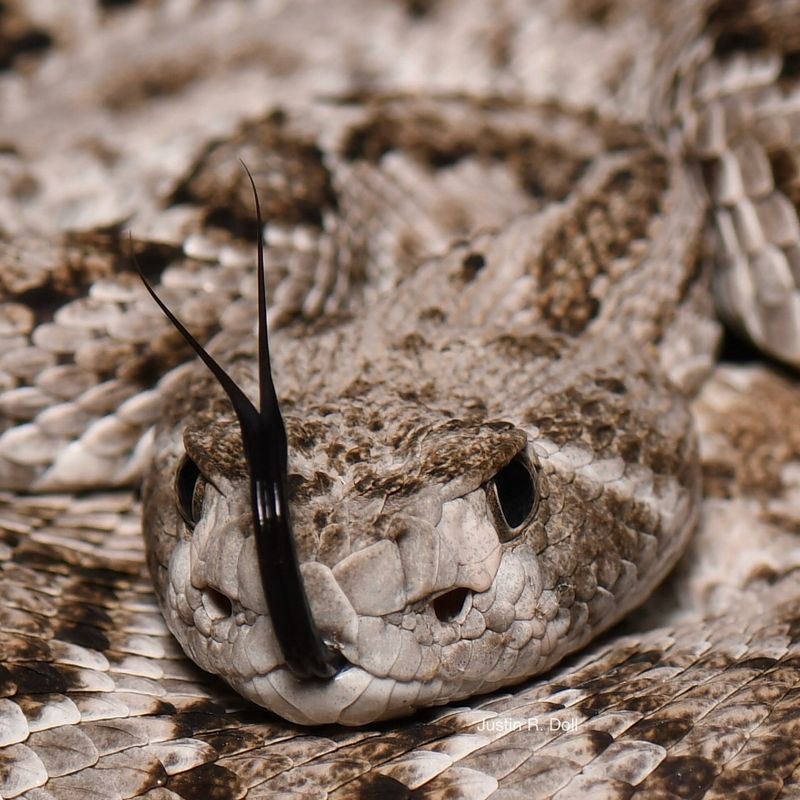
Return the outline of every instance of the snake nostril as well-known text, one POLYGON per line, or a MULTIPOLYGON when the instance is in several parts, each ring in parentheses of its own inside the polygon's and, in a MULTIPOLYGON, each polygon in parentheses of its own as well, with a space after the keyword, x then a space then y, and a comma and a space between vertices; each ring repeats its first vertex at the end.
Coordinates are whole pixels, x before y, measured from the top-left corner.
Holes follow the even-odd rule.
POLYGON ((433 608, 436 615, 440 622, 452 622, 461 614, 471 593, 468 589, 461 587, 445 593, 433 600, 433 608))
POLYGON ((232 613, 232 602, 228 597, 219 591, 211 587, 206 587, 202 593, 202 600, 203 606, 210 619, 216 621, 230 617, 232 613))

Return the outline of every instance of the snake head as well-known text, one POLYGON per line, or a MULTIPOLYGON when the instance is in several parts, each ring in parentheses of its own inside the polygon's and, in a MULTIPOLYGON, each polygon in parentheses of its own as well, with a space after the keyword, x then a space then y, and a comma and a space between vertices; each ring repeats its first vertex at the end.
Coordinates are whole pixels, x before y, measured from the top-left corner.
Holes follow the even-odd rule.
MULTIPOLYGON (((490 326, 437 328, 441 314, 419 313, 414 332, 388 344, 382 337, 390 312, 403 317, 404 307, 381 309, 350 326, 333 323, 310 339, 288 333, 274 350, 283 391, 278 409, 267 344, 262 240, 259 232, 259 309, 258 370, 248 349, 227 354, 225 372, 157 299, 205 364, 175 389, 157 434, 154 467, 143 487, 149 563, 167 623, 187 653, 202 667, 221 676, 245 697, 296 723, 359 725, 506 686, 547 669, 640 603, 676 560, 696 516, 696 454, 687 410, 670 385, 630 354, 620 361, 599 343, 566 367, 540 335, 493 332, 490 326), (247 397, 259 395, 260 411, 247 397)), ((409 288, 418 297, 436 280, 422 270, 409 288)), ((437 263, 442 282, 459 286, 437 263)))

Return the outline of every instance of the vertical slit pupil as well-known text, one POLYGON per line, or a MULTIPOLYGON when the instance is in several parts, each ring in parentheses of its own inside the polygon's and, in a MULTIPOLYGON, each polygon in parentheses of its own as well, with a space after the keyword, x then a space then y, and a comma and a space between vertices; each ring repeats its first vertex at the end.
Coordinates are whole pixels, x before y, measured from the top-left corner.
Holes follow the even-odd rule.
POLYGON ((511 529, 517 528, 524 523, 533 508, 535 500, 535 491, 533 479, 530 470, 518 456, 496 474, 494 480, 495 489, 499 505, 506 522, 511 529))
POLYGON ((199 510, 195 495, 195 490, 200 474, 199 468, 193 460, 186 456, 181 463, 177 472, 175 484, 179 510, 183 518, 189 527, 194 527, 198 520, 199 510))

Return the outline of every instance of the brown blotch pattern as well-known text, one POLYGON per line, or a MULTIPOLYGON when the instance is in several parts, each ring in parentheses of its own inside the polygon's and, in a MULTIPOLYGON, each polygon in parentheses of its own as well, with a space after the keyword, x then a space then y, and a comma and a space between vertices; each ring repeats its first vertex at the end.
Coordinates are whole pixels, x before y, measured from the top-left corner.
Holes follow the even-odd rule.
POLYGON ((612 174, 602 192, 596 193, 576 209, 569 223, 560 226, 545 239, 541 252, 529 267, 530 272, 538 281, 539 291, 535 300, 543 317, 555 331, 576 335, 585 330, 600 308, 600 298, 593 293, 593 282, 619 259, 627 255, 632 242, 645 238, 653 218, 657 214, 668 181, 668 169, 664 158, 647 150, 629 165, 612 174))
POLYGON ((704 414, 709 433, 725 442, 725 448, 715 448, 714 454, 704 459, 702 466, 704 493, 711 496, 722 497, 753 496, 764 499, 780 494, 783 489, 782 470, 787 463, 800 461, 800 407, 790 380, 778 374, 763 372, 758 377, 758 390, 737 393, 731 397, 724 410, 704 414), (781 425, 774 424, 777 419, 783 420, 781 425))
POLYGON ((323 213, 337 208, 337 199, 322 152, 314 141, 293 131, 285 114, 273 113, 264 120, 246 125, 237 135, 223 143, 214 145, 199 159, 195 171, 177 188, 172 202, 195 202, 205 207, 208 224, 224 228, 251 241, 256 230, 256 220, 251 187, 239 160, 245 161, 258 186, 263 220, 286 225, 310 225, 321 228, 323 213))
POLYGON ((379 105, 369 119, 351 130, 343 146, 343 155, 350 160, 364 160, 377 163, 390 151, 403 151, 429 168, 436 170, 451 167, 464 159, 473 158, 485 163, 504 163, 515 176, 520 187, 533 198, 563 199, 589 166, 588 160, 551 140, 542 142, 529 132, 511 134, 484 122, 477 131, 453 124, 431 111, 379 105))

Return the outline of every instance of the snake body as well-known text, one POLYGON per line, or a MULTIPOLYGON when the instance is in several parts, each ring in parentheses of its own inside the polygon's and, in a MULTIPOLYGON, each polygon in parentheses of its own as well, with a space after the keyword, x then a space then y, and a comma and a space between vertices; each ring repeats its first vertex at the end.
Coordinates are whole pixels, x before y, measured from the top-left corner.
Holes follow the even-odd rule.
POLYGON ((343 4, 338 14, 308 1, 289 7, 271 3, 170 4, 113 11, 81 5, 82 24, 43 19, 33 3, 6 11, 14 67, 3 86, 8 103, 2 253, 3 316, 0 555, 0 797, 539 797, 791 796, 800 755, 796 733, 800 406, 791 374, 744 366, 711 368, 720 332, 710 302, 713 281, 721 313, 773 357, 799 363, 797 76, 800 7, 790 2, 499 4, 490 15, 480 3, 343 4), (258 581, 241 438, 227 399, 162 318, 129 269, 122 223, 133 231, 137 259, 162 298, 251 397, 255 397, 253 207, 239 157, 252 169, 265 209, 273 371, 289 440, 289 490, 296 545, 314 622, 350 666, 330 682, 303 681, 286 670, 258 581), (505 508, 499 476, 513 463, 534 489, 518 520, 505 508), (634 620, 552 669, 643 601, 673 565, 697 528, 678 572, 634 620), (161 620, 156 595, 172 632, 195 661, 280 717, 252 705, 187 660, 161 620), (560 58, 563 42, 593 58, 560 58), (25 55, 25 42, 40 42, 44 55, 25 55), (145 476, 141 500, 126 488, 145 476))

